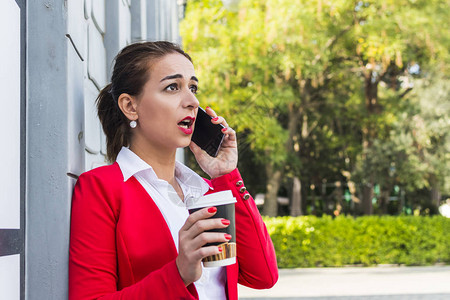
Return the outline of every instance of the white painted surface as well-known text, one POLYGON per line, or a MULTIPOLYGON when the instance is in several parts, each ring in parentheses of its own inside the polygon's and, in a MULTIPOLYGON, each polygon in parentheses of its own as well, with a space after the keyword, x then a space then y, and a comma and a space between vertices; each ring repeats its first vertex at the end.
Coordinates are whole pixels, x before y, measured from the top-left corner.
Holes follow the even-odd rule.
POLYGON ((83 5, 84 7, 83 1, 68 1, 68 32, 77 50, 85 61, 86 59, 86 36, 87 24, 84 18, 84 10, 83 5))
POLYGON ((90 79, 94 81, 99 88, 103 88, 106 84, 106 57, 105 48, 103 42, 103 37, 94 25, 91 22, 88 27, 88 74, 90 79))
POLYGON ((91 80, 87 79, 84 84, 84 107, 85 129, 85 144, 86 150, 91 153, 95 154, 100 152, 101 145, 100 130, 100 123, 97 115, 97 111, 95 103, 96 98, 99 92, 95 85, 93 84, 91 80))
POLYGON ((130 9, 128 5, 129 4, 125 4, 121 1, 119 5, 119 48, 121 49, 123 48, 131 42, 131 18, 130 9))
POLYGON ((90 18, 90 14, 92 6, 92 0, 84 0, 84 15, 85 19, 89 19, 90 18))
POLYGON ((140 13, 141 23, 141 39, 144 40, 147 38, 147 12, 146 14, 147 6, 146 8, 147 3, 145 0, 141 0, 141 9, 140 13))
POLYGON ((20 12, 19 8, 14 0, 2 0, 0 3, 0 34, 2 42, 0 49, 0 88, 3 94, 1 98, 0 123, 0 128, 2 128, 2 144, 0 148, 0 228, 11 229, 20 229, 20 109, 21 105, 20 90, 20 12))
POLYGON ((103 155, 99 154, 92 154, 88 152, 85 152, 85 170, 87 171, 93 169, 97 167, 103 166, 107 164, 103 155))
POLYGON ((20 300, 20 254, 4 256, 0 256, 0 299, 16 300, 20 300))
POLYGON ((99 31, 103 34, 105 33, 105 0, 96 0, 92 2, 92 16, 93 20, 97 27, 99 31))
POLYGON ((101 154, 106 155, 107 153, 107 149, 106 136, 103 131, 102 127, 100 126, 101 143, 101 154))

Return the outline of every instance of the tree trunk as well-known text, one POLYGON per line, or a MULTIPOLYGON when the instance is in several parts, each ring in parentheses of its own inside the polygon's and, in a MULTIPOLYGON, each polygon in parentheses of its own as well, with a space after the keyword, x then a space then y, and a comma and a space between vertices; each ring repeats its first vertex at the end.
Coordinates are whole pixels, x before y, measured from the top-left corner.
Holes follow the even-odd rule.
POLYGON ((433 207, 436 208, 436 212, 437 211, 440 205, 441 196, 441 192, 440 190, 438 181, 435 175, 432 175, 430 178, 431 191, 430 196, 430 201, 433 207))
POLYGON ((265 198, 263 208, 263 214, 272 217, 276 217, 278 214, 278 205, 277 200, 278 192, 281 180, 282 174, 281 170, 274 170, 274 167, 271 163, 266 164, 266 169, 267 181, 265 198))
POLYGON ((365 215, 370 215, 373 213, 373 209, 372 200, 374 196, 373 180, 371 183, 367 184, 364 185, 362 189, 362 213, 365 215))
POLYGON ((391 187, 386 187, 388 188, 381 188, 380 193, 379 205, 380 209, 380 213, 384 215, 387 214, 387 210, 389 202, 390 194, 390 193, 392 189, 391 187))
POLYGON ((301 182, 297 176, 296 175, 293 179, 293 187, 292 200, 290 214, 294 217, 303 215, 302 210, 302 205, 301 186, 301 182))
MULTIPOLYGON (((378 88, 379 78, 369 69, 367 69, 364 74, 365 84, 365 104, 369 120, 372 115, 380 113, 381 108, 378 102, 378 88)), ((362 188, 362 212, 366 215, 371 215, 373 212, 372 201, 374 194, 374 181, 373 176, 370 176, 370 170, 366 170, 366 176, 369 176, 368 181, 362 188)), ((376 136, 376 131, 374 121, 369 121, 367 125, 363 129, 363 161, 367 161, 367 156, 368 151, 372 146, 373 140, 376 136)))

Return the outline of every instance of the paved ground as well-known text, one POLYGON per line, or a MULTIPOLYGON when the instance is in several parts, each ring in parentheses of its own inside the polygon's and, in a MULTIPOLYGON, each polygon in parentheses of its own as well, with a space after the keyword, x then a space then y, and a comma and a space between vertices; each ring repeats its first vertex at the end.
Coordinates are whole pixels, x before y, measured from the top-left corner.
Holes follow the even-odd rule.
POLYGON ((384 267, 362 268, 355 267, 343 268, 292 269, 280 270, 280 278, 276 285, 270 290, 255 290, 240 286, 239 291, 240 299, 265 300, 343 300, 347 299, 352 300, 420 300, 424 299, 431 300, 450 300, 450 266, 434 266, 432 267, 384 267))

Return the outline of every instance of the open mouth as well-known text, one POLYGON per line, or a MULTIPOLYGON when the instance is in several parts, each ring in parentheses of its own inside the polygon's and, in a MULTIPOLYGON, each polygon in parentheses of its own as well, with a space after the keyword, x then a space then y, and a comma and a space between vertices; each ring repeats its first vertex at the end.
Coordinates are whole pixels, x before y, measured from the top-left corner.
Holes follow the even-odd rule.
POLYGON ((195 119, 191 117, 187 117, 185 118, 181 121, 178 124, 178 126, 183 128, 188 129, 193 125, 195 119))
POLYGON ((185 118, 178 123, 178 127, 184 134, 189 135, 193 133, 193 129, 192 127, 196 118, 192 117, 189 116, 185 118))

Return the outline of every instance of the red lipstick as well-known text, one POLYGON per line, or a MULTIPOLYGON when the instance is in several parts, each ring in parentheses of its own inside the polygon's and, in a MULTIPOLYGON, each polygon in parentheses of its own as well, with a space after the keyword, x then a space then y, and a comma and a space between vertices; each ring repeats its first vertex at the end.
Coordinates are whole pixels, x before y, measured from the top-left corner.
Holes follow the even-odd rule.
POLYGON ((178 123, 178 127, 184 134, 188 135, 192 134, 193 130, 192 127, 193 123, 194 125, 195 117, 187 116, 179 122, 178 123))

